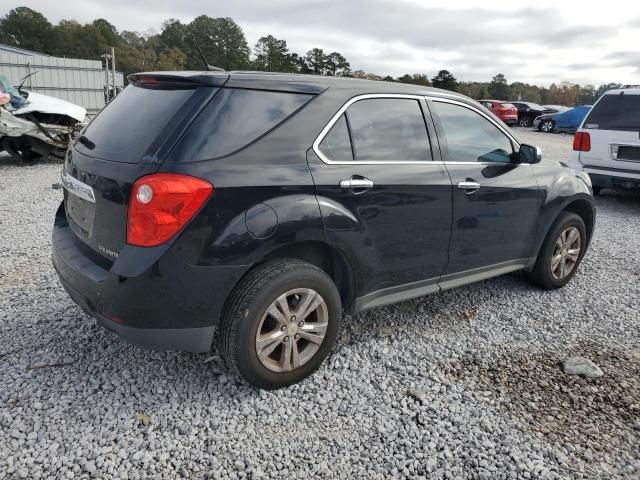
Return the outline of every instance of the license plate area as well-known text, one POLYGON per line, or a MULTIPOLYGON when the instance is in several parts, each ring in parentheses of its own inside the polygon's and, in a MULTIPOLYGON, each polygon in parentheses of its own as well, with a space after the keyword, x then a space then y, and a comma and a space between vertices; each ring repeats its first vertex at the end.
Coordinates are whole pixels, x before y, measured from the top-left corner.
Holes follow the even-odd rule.
POLYGON ((65 206, 69 224, 76 234, 83 238, 88 239, 92 238, 92 232, 95 213, 95 204, 74 195, 68 191, 65 206))
POLYGON ((640 147, 633 146, 629 146, 619 145, 617 153, 617 160, 629 161, 633 161, 640 162, 640 147))

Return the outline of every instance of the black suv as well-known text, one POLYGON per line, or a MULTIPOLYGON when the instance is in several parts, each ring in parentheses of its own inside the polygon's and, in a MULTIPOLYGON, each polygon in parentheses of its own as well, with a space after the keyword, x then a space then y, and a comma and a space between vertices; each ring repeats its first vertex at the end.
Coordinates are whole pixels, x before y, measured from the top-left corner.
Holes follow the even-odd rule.
POLYGON ((228 366, 258 387, 275 388, 301 381, 319 366, 335 342, 343 312, 355 313, 519 270, 546 290, 561 287, 571 279, 585 253, 594 228, 595 212, 589 177, 557 161, 542 161, 538 148, 520 144, 507 127, 473 100, 450 92, 404 84, 308 76, 243 72, 183 72, 130 75, 130 85, 92 121, 68 152, 63 171, 64 199, 57 213, 53 233, 53 263, 69 296, 105 327, 129 341, 153 348, 209 352, 215 337, 228 366))
POLYGON ((543 107, 535 103, 530 102, 514 101, 510 101, 510 103, 516 107, 518 111, 518 125, 521 127, 531 127, 535 119, 542 114, 551 113, 552 110, 543 108, 543 107))

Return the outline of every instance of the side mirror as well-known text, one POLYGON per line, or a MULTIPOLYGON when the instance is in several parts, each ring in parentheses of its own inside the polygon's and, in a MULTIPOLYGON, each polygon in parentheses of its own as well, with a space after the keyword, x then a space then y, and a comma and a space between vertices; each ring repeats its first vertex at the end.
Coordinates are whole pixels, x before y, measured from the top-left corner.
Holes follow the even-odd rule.
POLYGON ((518 163, 523 163, 536 164, 542 161, 542 152, 539 147, 526 144, 521 144, 518 154, 518 163))

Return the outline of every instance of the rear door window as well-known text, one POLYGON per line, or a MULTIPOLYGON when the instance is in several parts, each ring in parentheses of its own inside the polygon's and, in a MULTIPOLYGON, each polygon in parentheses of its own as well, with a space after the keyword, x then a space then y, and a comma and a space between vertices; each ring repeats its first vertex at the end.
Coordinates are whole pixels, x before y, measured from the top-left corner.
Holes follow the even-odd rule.
POLYGON ((383 161, 387 162, 400 161, 427 161, 432 160, 431 147, 425 122, 420 105, 418 100, 401 98, 376 98, 357 101, 347 109, 346 116, 350 129, 354 152, 356 161, 383 161))
POLYGON ((333 126, 329 132, 322 141, 319 146, 322 153, 331 160, 336 161, 353 161, 353 155, 352 146, 345 114, 343 114, 333 126))
POLYGON ((198 161, 219 158, 233 153, 248 145, 284 121, 309 101, 314 95, 280 92, 227 88, 222 88, 196 118, 170 156, 172 161, 198 161))
POLYGON ((584 128, 591 129, 609 130, 640 131, 640 95, 614 94, 609 94, 603 96, 592 109, 584 123, 584 128))

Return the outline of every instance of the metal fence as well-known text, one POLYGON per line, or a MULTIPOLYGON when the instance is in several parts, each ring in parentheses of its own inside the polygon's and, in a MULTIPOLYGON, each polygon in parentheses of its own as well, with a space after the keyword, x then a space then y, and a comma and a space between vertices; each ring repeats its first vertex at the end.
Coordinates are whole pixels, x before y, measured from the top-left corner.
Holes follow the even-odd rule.
MULTIPOLYGON (((0 75, 7 77, 15 86, 19 85, 22 78, 31 73, 38 72, 25 80, 24 89, 59 98, 82 106, 90 113, 95 113, 105 105, 105 84, 107 80, 107 74, 101 61, 88 60, 54 57, 12 47, 0 45, 0 75)), ((116 71, 116 85, 121 88, 123 84, 123 74, 116 71)), ((112 75, 109 71, 109 82, 112 82, 112 75)))

